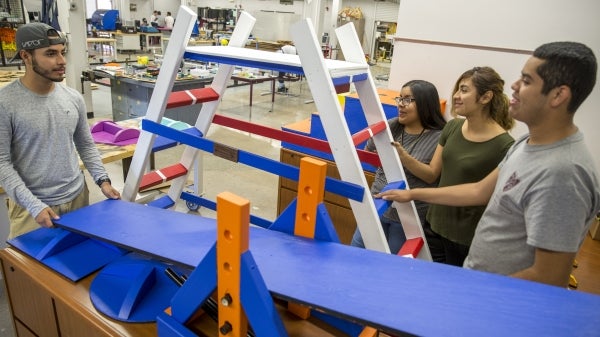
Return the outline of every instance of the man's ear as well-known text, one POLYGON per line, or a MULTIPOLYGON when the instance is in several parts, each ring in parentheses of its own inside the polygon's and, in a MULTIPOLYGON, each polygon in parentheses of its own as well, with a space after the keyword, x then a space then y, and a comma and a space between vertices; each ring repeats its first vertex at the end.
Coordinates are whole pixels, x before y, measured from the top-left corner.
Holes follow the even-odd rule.
POLYGON ((569 102, 572 96, 571 88, 565 85, 562 85, 553 89, 552 89, 549 95, 550 99, 550 105, 553 107, 557 107, 563 104, 568 105, 569 102))
POLYGON ((24 62, 30 58, 30 53, 25 50, 20 50, 19 53, 21 60, 24 62))

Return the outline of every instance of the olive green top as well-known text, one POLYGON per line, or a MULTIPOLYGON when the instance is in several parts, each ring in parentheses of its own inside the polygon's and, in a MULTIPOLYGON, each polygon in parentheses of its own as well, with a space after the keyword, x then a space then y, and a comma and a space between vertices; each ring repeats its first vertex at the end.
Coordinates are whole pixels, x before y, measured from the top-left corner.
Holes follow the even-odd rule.
MULTIPOLYGON (((439 187, 476 182, 481 180, 497 167, 514 141, 513 137, 509 133, 504 133, 484 142, 473 142, 464 138, 461 130, 465 120, 461 118, 455 118, 447 123, 438 142, 443 147, 442 158, 442 169, 439 187)), ((485 209, 485 206, 461 207, 455 207, 431 204, 427 216, 428 221, 435 232, 452 241, 460 244, 470 246, 476 227, 485 209)))

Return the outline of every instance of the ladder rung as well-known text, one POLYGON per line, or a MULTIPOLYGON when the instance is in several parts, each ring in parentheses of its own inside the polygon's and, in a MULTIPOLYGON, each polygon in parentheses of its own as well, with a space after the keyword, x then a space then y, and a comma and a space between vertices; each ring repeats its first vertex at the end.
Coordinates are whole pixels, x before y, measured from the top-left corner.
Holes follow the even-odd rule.
POLYGON ((361 73, 363 72, 352 75, 336 77, 331 78, 334 85, 334 86, 338 86, 344 84, 348 84, 350 83, 363 81, 367 79, 369 74, 365 73, 361 73))
POLYGON ((171 93, 168 99, 167 105, 167 109, 190 105, 212 101, 219 99, 219 94, 210 87, 201 88, 181 91, 171 93))
MULTIPOLYGON (((379 198, 375 199, 374 198, 375 207, 380 217, 381 217, 386 210, 392 205, 392 201, 390 200, 386 200, 379 198)), ((405 189, 406 185, 404 181, 395 181, 397 182, 392 182, 387 184, 384 188, 382 188, 381 192, 392 189, 405 189)))
POLYGON ((405 257, 413 258, 417 257, 424 244, 424 240, 420 237, 417 237, 412 239, 408 239, 403 245, 399 251, 397 255, 405 257))
POLYGON ((176 203, 167 195, 164 196, 159 198, 148 203, 147 205, 152 207, 164 209, 167 209, 173 206, 176 203))
POLYGON ((378 199, 374 199, 375 207, 380 218, 383 215, 387 209, 391 206, 392 202, 391 200, 386 200, 379 198, 378 199))
POLYGON ((362 143, 375 135, 379 133, 387 128, 387 121, 381 121, 369 126, 364 129, 355 133, 352 137, 354 145, 356 146, 362 143))
POLYGON ((141 191, 165 182, 187 174, 187 168, 180 163, 175 164, 146 174, 142 178, 139 189, 141 191))

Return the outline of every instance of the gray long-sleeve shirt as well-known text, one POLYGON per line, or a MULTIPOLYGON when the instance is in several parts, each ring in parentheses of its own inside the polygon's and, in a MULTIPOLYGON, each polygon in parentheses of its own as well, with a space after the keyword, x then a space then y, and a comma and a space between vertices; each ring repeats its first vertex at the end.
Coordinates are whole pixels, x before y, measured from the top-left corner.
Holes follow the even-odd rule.
POLYGON ((48 95, 39 95, 28 90, 17 80, 0 89, 0 184, 11 199, 28 210, 33 217, 37 216, 45 207, 62 204, 71 201, 82 191, 84 184, 84 176, 79 166, 79 157, 95 180, 107 176, 98 151, 93 141, 87 121, 85 104, 81 95, 73 89, 57 83, 48 95))

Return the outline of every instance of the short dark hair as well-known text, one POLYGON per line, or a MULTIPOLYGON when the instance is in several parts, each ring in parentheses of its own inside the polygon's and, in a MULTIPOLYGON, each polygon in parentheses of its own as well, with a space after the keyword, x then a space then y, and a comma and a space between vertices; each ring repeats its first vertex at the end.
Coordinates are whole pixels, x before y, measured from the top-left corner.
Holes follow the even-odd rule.
POLYGON ((548 94, 550 90, 559 86, 564 85, 568 86, 571 90, 572 98, 567 108, 569 112, 574 113, 579 107, 591 92, 596 82, 597 70, 597 60, 592 50, 584 44, 576 42, 552 42, 540 46, 533 52, 533 56, 544 61, 537 69, 537 72, 544 82, 542 90, 542 94, 548 94))
POLYGON ((430 82, 422 80, 411 80, 403 85, 402 88, 406 87, 410 88, 416 105, 420 121, 422 126, 427 129, 438 130, 442 130, 446 122, 441 111, 439 95, 435 86, 430 82))

